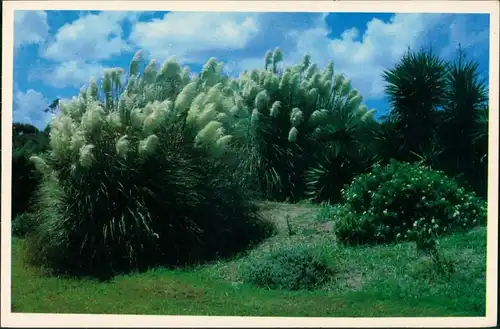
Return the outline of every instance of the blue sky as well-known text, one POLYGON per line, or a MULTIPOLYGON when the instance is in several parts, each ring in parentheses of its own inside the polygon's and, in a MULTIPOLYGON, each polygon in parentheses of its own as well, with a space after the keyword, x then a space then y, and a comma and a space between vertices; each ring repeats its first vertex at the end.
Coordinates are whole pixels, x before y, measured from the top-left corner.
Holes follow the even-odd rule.
POLYGON ((337 70, 351 79, 353 86, 359 90, 368 106, 377 110, 378 115, 386 113, 389 107, 383 93, 384 85, 381 75, 383 70, 392 68, 410 46, 414 49, 431 46, 434 51, 445 59, 454 59, 459 42, 466 51, 467 56, 479 61, 481 74, 487 79, 489 67, 489 14, 349 13, 255 13, 205 12, 132 12, 97 11, 16 11, 14 37, 14 121, 31 123, 43 129, 50 119, 42 110, 55 98, 68 99, 77 94, 80 88, 94 76, 100 76, 104 68, 120 66, 126 68, 135 52, 142 48, 148 58, 154 58, 161 62, 174 55, 181 64, 189 65, 194 73, 212 56, 226 63, 227 72, 234 75, 244 69, 263 68, 263 53, 278 46, 284 51, 285 63, 296 63, 307 52, 321 68, 332 59, 337 70))

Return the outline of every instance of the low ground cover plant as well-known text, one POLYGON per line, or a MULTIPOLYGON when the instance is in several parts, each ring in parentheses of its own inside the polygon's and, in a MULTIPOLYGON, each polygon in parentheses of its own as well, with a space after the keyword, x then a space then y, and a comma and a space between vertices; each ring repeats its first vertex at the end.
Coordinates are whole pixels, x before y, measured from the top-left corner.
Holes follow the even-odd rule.
POLYGON ((242 266, 241 274, 244 282, 256 285, 260 287, 271 289, 302 290, 312 290, 319 287, 332 278, 334 271, 316 249, 306 245, 298 244, 296 245, 276 247, 266 253, 256 254, 250 257, 242 266))

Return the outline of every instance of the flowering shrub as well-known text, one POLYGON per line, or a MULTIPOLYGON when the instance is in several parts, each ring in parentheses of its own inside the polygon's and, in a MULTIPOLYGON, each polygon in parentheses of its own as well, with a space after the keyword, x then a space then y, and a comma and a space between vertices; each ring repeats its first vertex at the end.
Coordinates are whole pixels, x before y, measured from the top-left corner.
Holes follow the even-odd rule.
POLYGON ((393 161, 387 166, 374 166, 373 171, 355 178, 352 184, 342 191, 342 199, 343 203, 335 208, 334 216, 336 220, 335 231, 340 240, 349 243, 391 242, 401 240, 415 240, 424 237, 441 235, 454 230, 464 230, 477 225, 484 224, 486 220, 486 203, 482 200, 458 185, 453 179, 447 177, 443 172, 434 170, 414 164, 393 161))
POLYGON ((321 257, 312 249, 303 245, 295 245, 297 246, 280 247, 262 255, 254 256, 243 265, 241 273, 244 281, 262 287, 273 289, 302 290, 311 290, 327 282, 333 274, 333 270, 328 265, 325 260, 321 257))
POLYGON ((178 265, 227 255, 240 250, 266 235, 269 227, 257 214, 257 209, 228 174, 228 168, 221 157, 228 146, 221 115, 227 103, 215 101, 220 94, 218 82, 222 78, 218 72, 218 64, 211 60, 204 68, 199 78, 194 78, 171 58, 158 70, 152 60, 141 73, 142 53, 138 52, 130 64, 130 76, 124 77, 123 69, 110 69, 104 73, 101 89, 94 80, 79 95, 60 107, 60 113, 50 124, 50 155, 43 157, 35 156, 31 159, 43 177, 37 203, 37 231, 30 239, 32 262, 48 266, 60 272, 108 277, 119 272, 159 265, 178 265))

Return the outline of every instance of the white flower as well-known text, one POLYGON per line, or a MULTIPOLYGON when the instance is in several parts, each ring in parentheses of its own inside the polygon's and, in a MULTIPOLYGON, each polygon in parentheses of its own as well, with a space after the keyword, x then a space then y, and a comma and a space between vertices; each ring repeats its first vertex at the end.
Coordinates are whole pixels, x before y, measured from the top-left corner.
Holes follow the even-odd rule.
POLYGON ((181 68, 177 62, 175 57, 172 56, 165 61, 160 71, 160 76, 164 77, 165 78, 172 78, 178 76, 180 76, 181 70, 181 68))
POLYGON ((188 110, 191 105, 191 104, 197 95, 198 87, 198 83, 196 82, 191 82, 185 86, 181 92, 177 97, 175 101, 175 109, 181 112, 188 110))
POLYGON ((303 121, 304 117, 303 112, 298 109, 299 108, 294 108, 292 112, 291 119, 292 126, 296 127, 300 125, 303 121))
POLYGON ((102 126, 104 118, 104 111, 96 102, 92 102, 89 106, 87 110, 83 115, 81 122, 81 126, 84 132, 89 134, 90 133, 100 130, 102 126))
POLYGON ((164 122, 168 114, 167 105, 163 103, 155 103, 153 109, 152 113, 151 113, 144 119, 143 124, 143 131, 147 134, 152 134, 158 130, 164 122))
POLYGON ((209 103, 199 115, 196 120, 197 125, 201 128, 206 126, 207 124, 215 119, 218 113, 216 109, 216 108, 215 104, 211 103, 209 103))
POLYGON ((108 114, 108 121, 111 127, 115 128, 116 129, 121 127, 122 125, 121 119, 120 117, 120 113, 114 111, 108 114))
POLYGON ((130 118, 132 127, 137 128, 138 128, 142 127, 145 117, 145 116, 141 109, 135 108, 131 111, 130 116, 130 118))
POLYGON ((223 133, 222 125, 220 122, 216 121, 211 121, 201 130, 198 133, 195 138, 195 143, 197 146, 211 144, 209 143, 216 142, 218 138, 222 137, 223 133))
POLYGON ((275 118, 279 115, 280 111, 281 104, 280 101, 275 101, 272 106, 270 111, 270 115, 275 118))
POLYGON ((291 142, 295 142, 297 138, 298 134, 298 131, 296 127, 292 127, 289 132, 288 140, 291 142))
POLYGON ((79 161, 82 166, 86 168, 88 168, 92 165, 94 158, 92 151, 94 149, 94 145, 90 144, 89 144, 82 146, 80 150, 80 156, 79 161))
POLYGON ((85 146, 86 141, 83 130, 77 129, 73 134, 71 138, 70 145, 70 147, 71 151, 76 152, 78 152, 81 148, 84 144, 85 146))
POLYGON ((251 120, 252 124, 257 124, 255 123, 259 122, 260 113, 259 112, 257 109, 253 109, 251 117, 251 120))
POLYGON ((259 92, 256 97, 255 100, 255 108, 261 111, 265 109, 270 100, 270 98, 267 92, 268 91, 262 90, 264 91, 259 92))
POLYGON ((30 161, 34 164, 36 169, 41 173, 48 173, 50 170, 49 166, 47 164, 44 159, 38 156, 31 156, 30 159, 30 161))
POLYGON ((137 74, 138 72, 138 68, 139 64, 143 59, 143 55, 144 51, 142 50, 138 50, 134 55, 132 60, 130 64, 129 73, 131 76, 137 74))
POLYGON ((121 136, 116 143, 116 151, 118 155, 124 158, 125 158, 128 152, 129 144, 130 144, 127 138, 127 135, 123 135, 125 136, 121 136))
POLYGON ((155 150, 157 145, 158 145, 159 139, 156 135, 152 134, 145 139, 140 141, 139 144, 138 151, 140 156, 148 156, 154 153, 155 150))
POLYGON ((279 47, 276 47, 272 55, 272 59, 274 64, 276 64, 283 60, 283 54, 279 47))

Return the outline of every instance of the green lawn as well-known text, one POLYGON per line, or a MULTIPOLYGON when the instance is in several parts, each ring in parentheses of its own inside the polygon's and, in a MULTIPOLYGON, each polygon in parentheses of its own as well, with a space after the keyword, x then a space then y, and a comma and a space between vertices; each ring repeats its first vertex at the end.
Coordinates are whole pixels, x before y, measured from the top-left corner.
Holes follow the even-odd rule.
POLYGON ((371 317, 426 316, 485 316, 486 274, 486 228, 481 227, 468 232, 446 237, 438 241, 443 254, 454 261, 456 270, 450 279, 446 280, 431 271, 427 257, 418 255, 413 244, 408 243, 389 246, 365 247, 344 247, 337 245, 331 231, 332 223, 317 220, 318 209, 314 206, 264 203, 263 212, 277 223, 279 233, 251 252, 259 253, 276 244, 291 244, 301 241, 321 249, 338 274, 320 290, 309 292, 271 291, 240 283, 238 268, 244 257, 202 266, 189 270, 170 270, 158 269, 139 274, 119 276, 107 283, 88 280, 51 277, 42 275, 39 269, 25 267, 22 257, 24 240, 13 238, 12 265, 12 312, 19 312, 178 315, 261 316, 371 317), (287 216, 295 235, 289 236, 286 221, 287 216))

